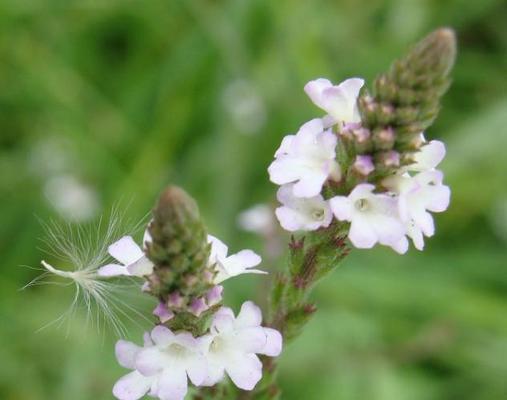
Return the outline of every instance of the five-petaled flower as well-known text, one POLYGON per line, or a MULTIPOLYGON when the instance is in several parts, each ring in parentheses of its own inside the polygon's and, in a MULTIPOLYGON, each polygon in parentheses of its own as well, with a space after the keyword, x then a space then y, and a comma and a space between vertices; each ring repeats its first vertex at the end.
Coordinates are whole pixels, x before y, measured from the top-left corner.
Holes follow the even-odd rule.
POLYGON ((330 206, 336 218, 341 221, 347 221, 351 222, 349 234, 349 238, 354 246, 360 248, 371 248, 377 243, 391 247, 400 253, 406 252, 408 245, 403 239, 406 231, 404 226, 399 217, 397 204, 397 200, 390 195, 373 193, 375 186, 370 184, 358 184, 351 192, 348 196, 336 196, 330 199, 330 206))
POLYGON ((295 197, 313 197, 319 195, 324 184, 329 177, 337 181, 340 176, 340 169, 335 159, 336 155, 337 136, 330 130, 325 130, 322 119, 313 119, 302 126, 296 135, 289 135, 284 138, 280 147, 275 154, 275 159, 268 169, 271 181, 279 185, 294 183, 293 190, 295 197))
POLYGON ((200 339, 208 345, 207 357, 209 372, 204 385, 212 386, 223 379, 226 373, 238 388, 251 391, 262 377, 262 363, 256 354, 261 354, 274 357, 280 354, 282 347, 282 336, 278 331, 261 326, 262 315, 260 309, 254 303, 247 301, 242 306, 240 312, 236 318, 230 308, 223 307, 214 315, 209 335, 200 339))
POLYGON ((119 400, 138 400, 147 393, 162 400, 183 400, 188 390, 188 378, 196 386, 201 385, 208 377, 208 365, 200 341, 196 339, 188 332, 174 333, 164 326, 158 325, 152 331, 150 336, 145 338, 145 346, 141 348, 132 343, 120 340, 116 346, 116 354, 120 365, 135 370, 121 378, 115 385, 112 392, 119 400))

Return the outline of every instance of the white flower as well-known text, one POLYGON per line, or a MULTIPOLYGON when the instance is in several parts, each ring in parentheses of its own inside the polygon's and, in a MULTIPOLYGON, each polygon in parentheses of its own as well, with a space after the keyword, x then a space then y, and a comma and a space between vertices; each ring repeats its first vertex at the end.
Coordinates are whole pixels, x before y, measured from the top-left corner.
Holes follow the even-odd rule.
POLYGON ((344 81, 338 85, 334 85, 327 79, 320 78, 309 82, 305 85, 304 90, 311 99, 313 103, 328 113, 328 117, 325 117, 326 127, 339 123, 343 124, 350 123, 356 123, 361 122, 359 111, 357 105, 357 100, 360 90, 364 84, 364 80, 359 78, 351 78, 344 81))
POLYGON ((119 379, 113 389, 113 393, 119 400, 137 400, 147 393, 162 400, 182 400, 186 396, 188 383, 187 376, 195 386, 201 385, 207 377, 208 373, 207 361, 201 349, 201 343, 188 332, 174 334, 166 327, 159 325, 152 330, 150 338, 145 338, 145 347, 141 348, 132 343, 124 341, 119 341, 116 346, 116 352, 119 363, 126 368, 131 368, 136 370, 119 379))
POLYGON ((282 207, 278 207, 275 212, 278 219, 282 227, 288 231, 295 231, 299 230, 312 231, 321 227, 325 227, 329 226, 333 218, 331 210, 328 204, 321 195, 310 198, 299 198, 294 196, 293 191, 293 185, 285 185, 280 187, 277 193, 278 200, 282 203, 282 207))
POLYGON ((215 264, 216 271, 217 273, 214 279, 214 283, 218 284, 229 278, 239 275, 249 273, 266 274, 266 272, 251 268, 258 265, 262 261, 260 256, 251 250, 243 250, 235 254, 228 256, 228 247, 221 241, 217 238, 211 235, 208 235, 208 241, 211 245, 211 252, 209 262, 210 265, 215 264))
POLYGON ((296 182, 293 188, 296 197, 313 197, 319 195, 323 185, 330 175, 335 180, 339 179, 340 173, 339 167, 335 160, 336 154, 337 136, 330 130, 324 130, 322 119, 313 119, 302 126, 296 135, 289 135, 284 138, 280 147, 275 154, 275 159, 269 167, 268 171, 272 182, 279 185, 296 182))
POLYGON ((408 244, 404 238, 405 232, 405 228, 398 215, 397 199, 386 194, 377 194, 373 193, 374 185, 368 184, 358 184, 347 197, 343 196, 336 196, 330 200, 330 206, 335 216, 338 220, 351 222, 349 234, 349 238, 354 246, 360 248, 372 248, 377 242, 391 247, 397 252, 402 253, 406 252, 408 244))
POLYGON ((415 163, 407 167, 408 170, 413 171, 423 171, 432 170, 438 166, 445 156, 446 150, 444 143, 437 140, 433 140, 428 143, 422 146, 419 152, 416 153, 414 157, 415 159, 415 163))
POLYGON ((204 385, 212 386, 224 378, 225 373, 229 376, 236 386, 244 390, 252 390, 262 376, 262 364, 256 354, 262 354, 274 357, 280 354, 282 347, 282 336, 278 331, 260 326, 262 318, 260 309, 253 302, 245 302, 242 306, 239 315, 235 319, 233 311, 229 308, 222 308, 214 315, 209 335, 201 339, 209 344, 207 358, 209 369, 209 375, 204 385))
POLYGON ((423 235, 429 237, 433 236, 435 230, 432 215, 427 211, 438 212, 442 212, 447 209, 450 201, 450 188, 442 184, 443 178, 443 172, 436 170, 429 170, 420 173, 412 177, 406 174, 391 177, 385 180, 383 184, 399 196, 398 205, 400 218, 407 225, 407 233, 412 239, 416 248, 420 250, 424 247, 423 235))
MULTIPOLYGON (((131 236, 125 236, 108 247, 108 253, 122 264, 108 264, 99 268, 97 272, 99 276, 109 277, 122 275, 131 276, 137 276, 141 277, 153 273, 153 264, 146 256, 141 248, 135 242, 131 236)), ((143 240, 144 243, 151 241, 148 231, 146 231, 143 240)))

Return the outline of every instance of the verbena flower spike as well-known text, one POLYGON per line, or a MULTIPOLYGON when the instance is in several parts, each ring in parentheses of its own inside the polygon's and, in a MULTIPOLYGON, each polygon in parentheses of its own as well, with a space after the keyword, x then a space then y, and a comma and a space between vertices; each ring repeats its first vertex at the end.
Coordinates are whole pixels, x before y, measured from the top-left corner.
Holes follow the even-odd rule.
POLYGON ((251 301, 244 302, 238 314, 223 304, 222 293, 227 287, 227 281, 241 274, 267 274, 260 265, 262 259, 252 250, 244 250, 231 254, 224 243, 207 232, 195 201, 179 187, 168 187, 160 196, 141 244, 137 244, 131 236, 121 236, 108 243, 101 253, 108 253, 114 260, 105 261, 104 254, 85 272, 63 272, 43 262, 48 272, 73 280, 82 286, 91 286, 109 279, 139 279, 139 291, 157 298, 157 305, 153 312, 155 323, 145 335, 142 347, 122 339, 116 343, 116 356, 120 365, 130 371, 114 384, 113 395, 120 400, 137 400, 147 395, 164 400, 201 399, 277 399, 281 393, 277 385, 275 358, 282 352, 282 345, 298 335, 318 308, 309 301, 309 294, 317 282, 333 271, 348 254, 351 248, 366 249, 377 245, 388 246, 401 255, 409 250, 409 239, 418 250, 424 249, 424 237, 434 236, 435 226, 432 214, 445 211, 450 202, 450 190, 444 183, 443 173, 437 168, 445 155, 445 145, 439 141, 426 141, 424 133, 437 116, 441 97, 449 86, 449 73, 454 62, 456 46, 454 33, 448 29, 439 29, 428 36, 375 80, 369 92, 362 78, 350 78, 337 85, 323 78, 311 81, 303 88, 311 101, 323 111, 322 115, 302 124, 296 134, 284 137, 268 170, 270 180, 278 186, 277 198, 281 205, 274 212, 282 228, 291 233, 287 267, 274 276, 267 322, 262 326, 262 310, 251 301))

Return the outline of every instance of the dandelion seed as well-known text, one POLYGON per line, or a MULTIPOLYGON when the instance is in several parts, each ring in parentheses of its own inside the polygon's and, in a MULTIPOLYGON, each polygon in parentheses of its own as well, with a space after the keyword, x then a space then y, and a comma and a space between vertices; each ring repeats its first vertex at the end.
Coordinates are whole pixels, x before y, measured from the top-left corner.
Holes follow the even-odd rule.
POLYGON ((126 331, 124 323, 125 319, 139 326, 139 317, 146 321, 150 321, 128 302, 124 301, 125 296, 140 293, 140 283, 135 284, 137 290, 130 290, 134 281, 130 278, 119 281, 112 280, 108 277, 100 276, 98 272, 99 268, 109 261, 108 246, 127 232, 135 233, 139 228, 140 223, 134 225, 124 221, 123 214, 119 212, 117 208, 113 208, 107 224, 103 224, 103 218, 98 219, 98 223, 81 225, 70 223, 60 224, 54 221, 42 224, 46 233, 46 238, 42 240, 47 248, 42 250, 53 257, 62 265, 72 267, 63 269, 58 268, 52 263, 44 260, 40 262, 45 271, 29 283, 23 288, 43 284, 56 284, 74 287, 75 292, 69 308, 60 317, 40 328, 44 329, 55 324, 61 325, 64 321, 72 318, 80 307, 85 309, 87 325, 91 323, 99 330, 102 326, 110 325, 118 336, 125 336, 126 331), (46 281, 48 276, 53 276, 65 279, 68 283, 46 281), (131 225, 132 229, 123 229, 131 225))

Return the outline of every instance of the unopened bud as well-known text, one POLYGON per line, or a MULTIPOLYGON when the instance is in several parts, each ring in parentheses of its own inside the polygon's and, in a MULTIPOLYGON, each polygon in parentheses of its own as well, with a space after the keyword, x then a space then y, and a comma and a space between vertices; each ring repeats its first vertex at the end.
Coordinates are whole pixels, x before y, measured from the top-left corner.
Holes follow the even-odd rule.
POLYGON ((352 133, 354 137, 354 147, 358 153, 365 153, 371 151, 372 144, 371 141, 371 134, 369 130, 365 128, 361 127, 360 128, 354 129, 352 133))
POLYGON ((388 151, 380 153, 377 155, 377 159, 380 164, 385 168, 389 168, 398 167, 400 164, 400 154, 393 150, 392 151, 388 151))
POLYGON ((375 149, 380 150, 389 150, 393 148, 395 141, 396 136, 394 130, 390 127, 388 127, 383 129, 375 130, 373 134, 373 141, 375 149))
POLYGON ((367 155, 358 155, 353 165, 353 169, 360 175, 365 177, 366 176, 370 174, 375 168, 373 162, 372 157, 367 155))

